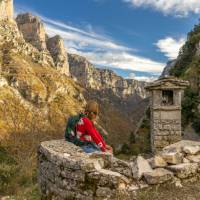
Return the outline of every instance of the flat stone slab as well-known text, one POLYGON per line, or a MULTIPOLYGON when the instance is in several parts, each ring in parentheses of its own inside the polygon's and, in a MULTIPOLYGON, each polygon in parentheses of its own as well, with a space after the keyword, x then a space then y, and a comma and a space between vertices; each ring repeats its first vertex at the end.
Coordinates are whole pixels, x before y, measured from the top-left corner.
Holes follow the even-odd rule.
POLYGON ((186 157, 190 162, 195 163, 200 163, 200 155, 190 155, 186 157))
POLYGON ((92 171, 89 175, 88 173, 88 180, 93 182, 96 181, 98 186, 103 187, 111 187, 118 189, 116 188, 121 188, 126 187, 127 184, 129 184, 129 180, 127 178, 120 174, 119 173, 104 169, 100 169, 100 170, 93 172, 92 171))
POLYGON ((194 155, 200 152, 200 146, 195 145, 197 146, 186 145, 188 146, 184 146, 183 149, 184 152, 191 155, 194 155))
POLYGON ((199 146, 200 148, 200 142, 196 141, 186 140, 182 140, 182 141, 175 143, 164 148, 163 151, 168 152, 180 152, 180 153, 182 152, 184 147, 187 146, 199 146))
POLYGON ((161 155, 161 156, 167 163, 172 164, 179 164, 183 162, 183 154, 178 152, 163 152, 161 155))
POLYGON ((196 163, 180 163, 182 164, 167 166, 166 168, 174 173, 178 178, 182 178, 182 179, 192 176, 196 173, 197 173, 198 168, 198 164, 196 163))
POLYGON ((148 172, 144 173, 145 180, 146 180, 148 184, 152 185, 156 184, 160 184, 170 180, 173 178, 173 173, 170 171, 162 168, 158 168, 152 171, 153 172, 148 172))

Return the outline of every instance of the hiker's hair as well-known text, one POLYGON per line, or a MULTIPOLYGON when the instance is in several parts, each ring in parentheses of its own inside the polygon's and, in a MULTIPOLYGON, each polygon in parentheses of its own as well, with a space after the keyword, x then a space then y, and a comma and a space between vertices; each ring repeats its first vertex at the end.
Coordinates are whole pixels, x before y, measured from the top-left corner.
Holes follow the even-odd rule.
POLYGON ((88 100, 86 107, 85 108, 85 112, 88 118, 92 120, 97 114, 98 116, 99 111, 99 107, 98 103, 94 100, 90 100, 89 102, 88 100))

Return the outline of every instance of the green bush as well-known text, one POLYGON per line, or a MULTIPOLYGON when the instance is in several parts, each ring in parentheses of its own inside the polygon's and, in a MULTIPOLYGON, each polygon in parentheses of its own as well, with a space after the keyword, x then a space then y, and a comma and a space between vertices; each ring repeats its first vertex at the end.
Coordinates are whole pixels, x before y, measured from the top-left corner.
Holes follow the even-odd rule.
POLYGON ((196 132, 200 135, 200 113, 194 120, 192 125, 196 132))
POLYGON ((0 147, 0 193, 5 193, 10 184, 16 176, 17 175, 18 167, 13 157, 7 153, 5 149, 2 147, 0 147))

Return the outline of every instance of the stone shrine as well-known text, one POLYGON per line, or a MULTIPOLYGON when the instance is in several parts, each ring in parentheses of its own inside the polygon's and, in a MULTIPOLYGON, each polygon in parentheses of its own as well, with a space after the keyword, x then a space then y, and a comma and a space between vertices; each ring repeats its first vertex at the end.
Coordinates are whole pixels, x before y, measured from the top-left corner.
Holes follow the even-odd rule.
POLYGON ((152 151, 155 152, 160 150, 164 147, 176 142, 180 141, 182 139, 181 126, 181 99, 184 89, 189 85, 188 81, 179 80, 179 79, 171 77, 166 77, 158 80, 152 83, 145 87, 146 90, 150 91, 150 97, 151 119, 151 139, 152 151))

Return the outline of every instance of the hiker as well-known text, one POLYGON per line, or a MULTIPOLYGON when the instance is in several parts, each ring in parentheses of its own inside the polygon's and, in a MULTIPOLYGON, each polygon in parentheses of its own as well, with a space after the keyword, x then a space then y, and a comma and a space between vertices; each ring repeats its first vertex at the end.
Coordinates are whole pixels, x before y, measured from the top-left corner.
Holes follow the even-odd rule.
POLYGON ((106 144, 101 135, 96 129, 94 125, 95 122, 99 113, 99 106, 97 102, 95 101, 89 101, 86 106, 84 113, 79 114, 78 116, 72 117, 68 120, 68 122, 65 136, 67 141, 72 142, 76 145, 81 147, 82 148, 84 152, 89 153, 96 152, 94 151, 99 151, 113 153, 112 147, 106 144))

